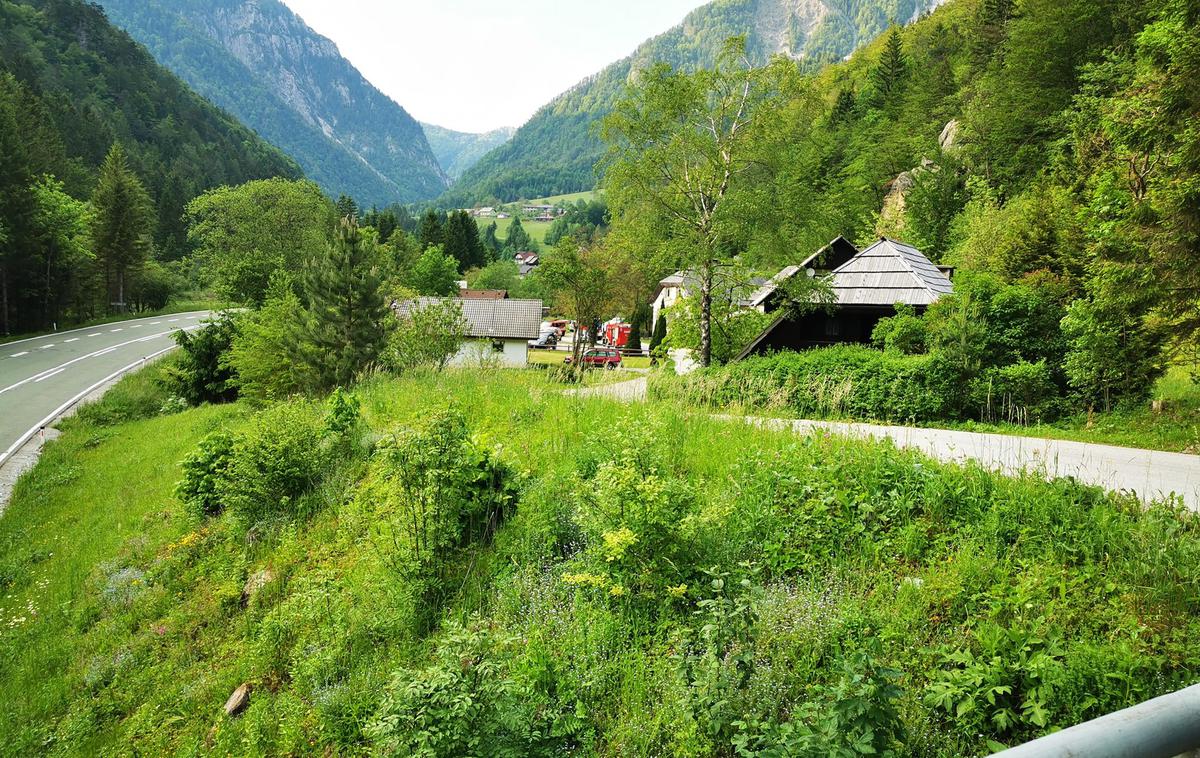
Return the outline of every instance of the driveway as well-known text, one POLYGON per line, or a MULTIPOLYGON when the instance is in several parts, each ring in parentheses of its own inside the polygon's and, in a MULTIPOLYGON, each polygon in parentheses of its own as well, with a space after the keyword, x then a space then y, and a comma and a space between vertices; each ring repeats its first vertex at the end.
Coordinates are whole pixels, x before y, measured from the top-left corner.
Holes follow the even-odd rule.
MULTIPOLYGON (((1200 456, 1070 441, 948 430, 855 423, 782 419, 716 414, 715 418, 744 422, 775 430, 788 430, 803 434, 822 432, 863 439, 888 439, 900 447, 917 449, 938 460, 951 462, 976 461, 988 469, 1013 474, 1029 471, 1038 473, 1047 478, 1069 477, 1113 491, 1130 491, 1147 501, 1178 494, 1189 509, 1200 511, 1200 456)), ((647 379, 640 379, 573 391, 575 395, 583 397, 605 397, 626 402, 646 400, 647 379)))

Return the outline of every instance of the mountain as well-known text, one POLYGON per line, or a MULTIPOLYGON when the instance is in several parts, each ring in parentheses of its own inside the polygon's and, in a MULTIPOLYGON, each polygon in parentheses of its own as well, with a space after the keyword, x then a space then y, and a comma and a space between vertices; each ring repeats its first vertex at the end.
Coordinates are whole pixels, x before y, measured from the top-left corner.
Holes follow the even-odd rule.
POLYGON ((491 150, 505 143, 512 137, 516 130, 510 126, 483 133, 464 133, 422 122, 421 125, 432 149, 443 170, 453 182, 491 150))
POLYGON ((785 54, 814 67, 845 58, 886 29, 892 19, 908 23, 942 4, 946 0, 717 0, 690 13, 679 26, 642 44, 633 54, 589 78, 544 106, 506 143, 483 158, 441 199, 445 205, 466 205, 474 202, 550 196, 589 189, 597 183, 594 166, 604 152, 593 126, 611 110, 633 73, 653 63, 666 62, 687 70, 712 65, 725 41, 731 36, 745 35, 751 60, 760 65, 776 54, 785 54))
POLYGON ((365 205, 416 201, 436 197, 449 184, 418 123, 404 109, 369 83, 340 53, 336 45, 307 26, 304 21, 278 0, 99 0, 112 19, 150 49, 159 60, 207 98, 232 113, 296 159, 305 172, 330 195, 349 194, 365 205))
MULTIPOLYGON (((182 218, 184 203, 207 188, 276 176, 297 178, 302 175, 298 165, 247 128, 196 94, 125 33, 111 25, 100 10, 82 0, 0 0, 0 96, 11 110, 21 148, 18 154, 3 154, 4 175, 20 184, 19 178, 52 175, 63 182, 67 193, 85 199, 94 186, 96 170, 115 141, 122 141, 131 163, 157 204, 159 219, 155 243, 166 258, 182 252, 186 244, 182 218)), ((19 225, 18 220, 0 215, 0 227, 19 225)))

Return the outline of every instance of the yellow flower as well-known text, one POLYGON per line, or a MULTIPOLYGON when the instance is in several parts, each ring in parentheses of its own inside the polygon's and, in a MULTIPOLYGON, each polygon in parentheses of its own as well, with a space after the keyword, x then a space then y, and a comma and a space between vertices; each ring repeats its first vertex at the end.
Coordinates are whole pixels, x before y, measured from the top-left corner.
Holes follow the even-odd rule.
POLYGON ((626 591, 624 587, 620 585, 614 585, 610 590, 610 595, 614 597, 621 597, 625 595, 626 591))
POLYGON ((638 541, 637 535, 626 526, 618 530, 603 533, 603 551, 608 562, 612 562, 623 558, 626 550, 638 541))
POLYGON ((688 584, 681 584, 673 587, 668 587, 667 591, 670 596, 677 598, 683 597, 686 593, 688 589, 688 584))

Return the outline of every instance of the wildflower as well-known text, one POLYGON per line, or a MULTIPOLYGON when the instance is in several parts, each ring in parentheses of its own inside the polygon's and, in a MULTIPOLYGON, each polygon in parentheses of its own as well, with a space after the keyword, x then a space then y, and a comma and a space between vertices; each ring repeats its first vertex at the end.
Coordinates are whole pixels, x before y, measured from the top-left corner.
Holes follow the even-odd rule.
POLYGON ((610 595, 614 597, 621 597, 625 595, 626 591, 624 587, 620 585, 614 585, 610 590, 610 595))
POLYGON ((676 598, 680 598, 684 596, 688 589, 688 584, 680 584, 680 585, 667 587, 667 591, 670 596, 676 598))

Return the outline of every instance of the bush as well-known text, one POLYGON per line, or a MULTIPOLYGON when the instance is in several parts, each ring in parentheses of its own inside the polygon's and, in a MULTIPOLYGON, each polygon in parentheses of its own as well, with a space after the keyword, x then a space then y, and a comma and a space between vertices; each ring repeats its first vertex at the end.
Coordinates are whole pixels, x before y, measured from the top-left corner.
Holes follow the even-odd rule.
POLYGON ((972 384, 971 397, 979 411, 981 419, 987 421, 1000 421, 1017 424, 1039 423, 1053 418, 1057 415, 1060 398, 1058 390, 1046 362, 1042 360, 1034 363, 1024 361, 988 370, 972 384))
POLYGON ((228 483, 228 474, 234 450, 234 437, 227 432, 219 431, 204 438, 199 444, 197 449, 182 462, 183 478, 176 486, 175 494, 189 511, 203 518, 218 515, 224 508, 222 493, 228 483))
POLYGON ((248 526, 270 517, 307 515, 300 512, 298 499, 319 481, 328 463, 326 439, 326 421, 311 405, 299 402, 290 402, 275 406, 258 414, 234 442, 227 476, 219 490, 224 504, 248 526))
POLYGON ((446 299, 431 302, 423 306, 414 305, 407 315, 399 319, 399 323, 390 335, 385 353, 385 359, 393 370, 404 371, 424 367, 442 370, 459 351, 464 341, 468 325, 463 316, 461 305, 456 300, 446 299))
POLYGON ((928 336, 926 324, 923 318, 917 316, 913 307, 905 304, 896 304, 897 316, 881 319, 872 332, 872 341, 875 346, 886 351, 910 355, 925 353, 928 336))
POLYGON ((947 401, 942 393, 953 389, 939 387, 930 381, 930 357, 893 354, 858 346, 847 345, 799 352, 784 352, 762 357, 754 357, 723 367, 705 369, 684 377, 657 376, 650 388, 657 397, 675 397, 689 402, 716 407, 740 405, 788 410, 802 417, 833 418, 845 417, 889 421, 929 421, 944 417, 947 401))
POLYGON ((168 382, 171 390, 192 405, 207 403, 229 402, 237 399, 237 388, 234 382, 234 373, 228 364, 227 356, 240 330, 232 315, 226 312, 193 335, 185 331, 176 332, 175 339, 181 350, 175 363, 168 372, 168 382))

